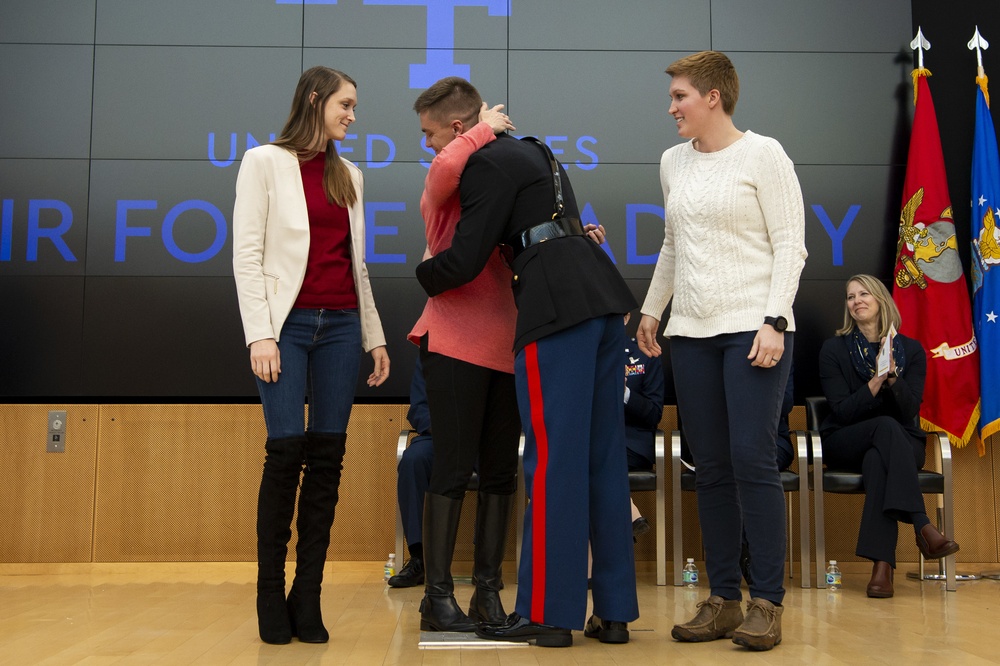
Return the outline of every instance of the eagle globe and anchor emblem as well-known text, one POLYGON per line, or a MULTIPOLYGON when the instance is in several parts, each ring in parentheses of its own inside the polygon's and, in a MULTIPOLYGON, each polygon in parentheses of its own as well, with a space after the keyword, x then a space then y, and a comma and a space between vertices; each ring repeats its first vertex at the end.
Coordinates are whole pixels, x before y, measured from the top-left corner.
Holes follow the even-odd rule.
MULTIPOLYGON (((915 286, 922 290, 928 288, 927 277, 938 283, 951 283, 963 277, 951 207, 947 207, 940 215, 937 221, 927 224, 914 222, 916 212, 923 200, 924 188, 919 188, 902 209, 899 236, 896 255, 897 264, 901 266, 895 276, 895 284, 903 289, 915 286)), ((943 357, 947 360, 954 360, 974 353, 978 347, 974 334, 969 341, 957 347, 950 347, 946 341, 931 350, 935 358, 943 357)))

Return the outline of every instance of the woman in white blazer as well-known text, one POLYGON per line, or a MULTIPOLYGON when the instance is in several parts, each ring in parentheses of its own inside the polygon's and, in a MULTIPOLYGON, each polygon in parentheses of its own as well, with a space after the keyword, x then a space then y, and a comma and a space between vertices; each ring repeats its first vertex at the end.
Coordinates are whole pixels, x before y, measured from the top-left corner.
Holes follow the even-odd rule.
POLYGON ((368 386, 380 386, 389 375, 389 360, 364 261, 365 233, 362 174, 358 168, 338 156, 334 142, 344 139, 357 103, 356 83, 345 74, 325 67, 315 67, 301 74, 283 132, 274 143, 251 149, 244 155, 237 181, 234 214, 234 272, 245 335, 262 402, 267 433, 266 454, 258 501, 258 563, 257 610, 260 639, 273 644, 289 643, 293 635, 303 642, 326 642, 329 637, 320 613, 320 588, 338 493, 348 423, 360 364, 360 349, 371 352, 375 368, 368 378, 368 386), (286 600, 284 570, 299 477, 296 577, 286 600), (309 399, 308 425, 303 418, 306 395, 309 399))

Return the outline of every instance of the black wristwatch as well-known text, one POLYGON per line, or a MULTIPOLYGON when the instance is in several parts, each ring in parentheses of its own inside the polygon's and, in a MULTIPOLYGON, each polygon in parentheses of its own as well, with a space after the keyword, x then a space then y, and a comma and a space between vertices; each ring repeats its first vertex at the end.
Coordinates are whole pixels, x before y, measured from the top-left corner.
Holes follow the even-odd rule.
POLYGON ((774 317, 766 316, 764 319, 764 323, 772 326, 777 332, 785 332, 787 329, 788 323, 786 318, 782 316, 774 317))

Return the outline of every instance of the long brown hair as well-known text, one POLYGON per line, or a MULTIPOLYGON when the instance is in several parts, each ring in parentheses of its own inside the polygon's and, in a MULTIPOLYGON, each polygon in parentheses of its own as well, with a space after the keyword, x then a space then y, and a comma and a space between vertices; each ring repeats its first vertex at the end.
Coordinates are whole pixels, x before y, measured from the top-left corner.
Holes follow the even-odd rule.
MULTIPOLYGON (((272 144, 294 151, 300 158, 314 154, 317 134, 323 132, 325 107, 331 96, 338 92, 345 82, 357 87, 356 82, 345 73, 324 66, 316 66, 303 72, 296 87, 289 116, 280 135, 272 144), (315 99, 310 99, 315 92, 315 99)), ((333 140, 328 140, 325 149, 324 184, 328 201, 344 207, 350 207, 357 201, 357 194, 348 168, 339 157, 333 140)))

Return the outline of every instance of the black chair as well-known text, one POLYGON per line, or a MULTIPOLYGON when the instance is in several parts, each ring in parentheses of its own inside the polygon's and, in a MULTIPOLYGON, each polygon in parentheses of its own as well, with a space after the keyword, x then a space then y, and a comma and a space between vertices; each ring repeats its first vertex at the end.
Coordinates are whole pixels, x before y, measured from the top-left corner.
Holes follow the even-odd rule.
MULTIPOLYGON (((863 478, 860 472, 824 468, 822 443, 818 428, 830 412, 830 407, 825 397, 806 397, 807 418, 813 465, 809 485, 813 492, 816 528, 817 588, 826 588, 825 576, 822 565, 826 562, 825 539, 824 493, 864 494, 863 478)), ((938 529, 947 535, 953 526, 952 481, 952 460, 950 443, 946 434, 939 431, 928 434, 934 450, 931 458, 940 472, 920 470, 918 474, 919 487, 923 494, 934 494, 938 496, 938 529)), ((924 559, 921 553, 919 557, 919 579, 945 580, 947 591, 956 591, 955 554, 940 559, 939 575, 924 575, 924 559)))
MULTIPOLYGON (((682 447, 686 449, 686 444, 682 440, 682 430, 673 430, 672 435, 672 493, 673 515, 673 552, 674 586, 683 586, 682 570, 683 560, 682 491, 696 491, 696 472, 688 468, 682 460, 682 447)), ((808 468, 805 439, 799 431, 793 431, 797 452, 799 473, 787 470, 781 472, 781 483, 785 493, 799 492, 800 561, 802 569, 801 588, 809 588, 810 553, 809 542, 809 511, 806 474, 802 472, 808 468)), ((789 494, 788 499, 787 522, 789 569, 789 579, 793 574, 793 548, 790 537, 793 532, 793 501, 789 494)))

